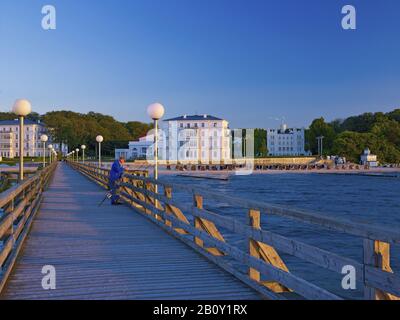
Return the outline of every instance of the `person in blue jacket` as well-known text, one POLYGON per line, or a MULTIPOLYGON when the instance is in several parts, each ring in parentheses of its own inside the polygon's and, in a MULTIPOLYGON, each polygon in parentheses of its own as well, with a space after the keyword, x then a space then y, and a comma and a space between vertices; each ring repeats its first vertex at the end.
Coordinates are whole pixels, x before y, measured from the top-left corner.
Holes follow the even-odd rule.
POLYGON ((119 205, 119 196, 117 193, 118 186, 117 185, 117 181, 121 179, 124 172, 124 170, 123 166, 125 162, 125 161, 124 157, 120 157, 119 159, 114 162, 110 171, 109 180, 109 187, 112 195, 111 200, 111 204, 114 205, 119 205))

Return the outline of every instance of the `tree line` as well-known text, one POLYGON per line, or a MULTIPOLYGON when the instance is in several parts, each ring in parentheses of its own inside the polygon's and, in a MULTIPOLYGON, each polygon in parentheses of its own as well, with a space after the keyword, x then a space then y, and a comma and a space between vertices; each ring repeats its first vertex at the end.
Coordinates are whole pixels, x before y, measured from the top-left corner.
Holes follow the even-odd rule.
MULTIPOLYGON (((145 135, 153 128, 153 124, 149 123, 143 123, 138 121, 120 122, 110 116, 92 112, 85 114, 69 111, 54 111, 41 115, 34 113, 28 114, 27 119, 35 121, 39 120, 47 126, 54 142, 67 144, 70 150, 77 148, 84 144, 88 147, 87 152, 88 155, 94 155, 97 147, 95 139, 97 135, 101 135, 105 138, 102 144, 102 152, 106 155, 113 157, 115 148, 126 148, 129 141, 136 140, 145 135)), ((12 120, 17 117, 12 113, 0 113, 0 120, 12 120)))
POLYGON ((323 145, 323 155, 338 155, 346 157, 350 161, 358 163, 363 150, 368 147, 372 153, 377 154, 379 162, 390 163, 400 163, 400 108, 393 111, 386 113, 379 112, 375 113, 366 113, 344 119, 337 119, 331 122, 327 122, 322 117, 314 120, 306 132, 306 139, 307 143, 306 148, 314 154, 318 154, 317 136, 324 136, 323 145))
MULTIPOLYGON (((367 146, 373 153, 377 154, 380 161, 388 163, 400 163, 400 108, 391 112, 385 113, 380 112, 374 113, 368 113, 343 119, 337 119, 327 123, 323 117, 314 120, 306 131, 306 151, 310 150, 314 154, 318 154, 317 137, 324 136, 323 145, 323 155, 338 155, 346 157, 349 161, 359 162, 359 156, 367 146)), ((95 140, 96 136, 100 134, 105 138, 102 148, 105 155, 114 156, 114 148, 126 148, 129 141, 136 140, 145 135, 153 128, 153 123, 143 123, 138 121, 120 122, 109 116, 94 112, 90 112, 86 114, 69 111, 54 111, 41 115, 32 112, 27 118, 34 121, 40 120, 48 126, 54 142, 68 144, 70 149, 76 148, 84 144, 88 146, 88 154, 94 154, 97 147, 95 140)), ((266 129, 254 129, 255 140, 254 151, 257 158, 268 156, 266 129)), ((12 113, 0 113, 0 120, 11 120, 17 117, 12 113)))

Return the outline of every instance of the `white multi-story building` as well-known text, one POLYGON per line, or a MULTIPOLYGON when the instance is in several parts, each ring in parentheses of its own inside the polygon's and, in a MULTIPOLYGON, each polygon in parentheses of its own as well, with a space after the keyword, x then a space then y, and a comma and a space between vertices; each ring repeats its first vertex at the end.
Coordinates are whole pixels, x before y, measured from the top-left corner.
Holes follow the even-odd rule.
POLYGON ((163 121, 162 129, 162 135, 160 138, 160 145, 162 149, 161 153, 168 161, 181 161, 185 162, 206 164, 211 163, 219 163, 231 160, 231 138, 228 121, 209 115, 191 115, 193 116, 184 115, 184 116, 168 119, 163 121))
MULTIPOLYGON (((5 120, 0 122, 0 154, 2 157, 9 158, 19 157, 19 120, 5 120)), ((43 156, 43 145, 40 139, 41 135, 46 132, 45 126, 41 123, 28 120, 24 120, 24 157, 38 157, 43 156)))
MULTIPOLYGON (((0 156, 6 158, 12 158, 19 157, 19 120, 5 120, 0 122, 0 156)), ((42 134, 48 134, 46 128, 43 123, 25 119, 24 124, 24 157, 42 157, 44 152, 43 149, 43 143, 40 138, 42 134)), ((53 143, 55 150, 60 151, 64 154, 68 153, 67 147, 63 144, 55 144, 53 143)), ((46 148, 46 156, 48 155, 48 151, 46 148)), ((47 145, 51 143, 50 140, 47 145)))
POLYGON ((296 156, 307 155, 305 148, 305 132, 304 128, 288 128, 286 124, 282 124, 281 129, 267 129, 267 143, 268 151, 270 156, 296 156))
MULTIPOLYGON (((228 121, 209 115, 197 115, 189 116, 185 115, 180 117, 164 120, 159 131, 159 150, 158 154, 160 160, 167 160, 173 162, 182 162, 206 164, 226 162, 231 160, 231 140, 230 131, 228 127, 228 121)), ((117 158, 122 155, 128 159, 136 159, 140 158, 153 159, 154 134, 150 133, 147 137, 143 137, 138 141, 129 142, 129 149, 115 149, 115 157, 117 158)))

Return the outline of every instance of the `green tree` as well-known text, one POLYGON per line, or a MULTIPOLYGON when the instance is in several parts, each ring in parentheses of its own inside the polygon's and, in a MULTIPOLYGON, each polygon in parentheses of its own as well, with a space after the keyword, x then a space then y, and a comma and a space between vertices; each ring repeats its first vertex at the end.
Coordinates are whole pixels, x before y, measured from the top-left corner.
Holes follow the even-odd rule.
POLYGON ((136 121, 132 121, 125 124, 126 127, 133 139, 136 140, 144 136, 146 136, 149 131, 154 128, 154 127, 153 123, 144 123, 136 121))
POLYGON ((268 156, 267 141, 267 131, 264 129, 255 129, 254 132, 254 149, 255 157, 258 158, 264 158, 268 156))
POLYGON ((320 118, 313 121, 310 127, 306 132, 307 148, 309 150, 314 154, 318 154, 318 146, 317 137, 324 136, 323 143, 323 154, 327 155, 332 153, 331 152, 336 135, 334 128, 331 124, 325 122, 324 118, 320 118))
POLYGON ((369 148, 371 152, 377 155, 380 162, 396 163, 400 163, 400 150, 396 148, 397 147, 387 140, 372 133, 362 133, 346 131, 337 136, 334 142, 332 151, 337 154, 344 156, 349 160, 355 163, 359 163, 361 155, 364 149, 369 148))

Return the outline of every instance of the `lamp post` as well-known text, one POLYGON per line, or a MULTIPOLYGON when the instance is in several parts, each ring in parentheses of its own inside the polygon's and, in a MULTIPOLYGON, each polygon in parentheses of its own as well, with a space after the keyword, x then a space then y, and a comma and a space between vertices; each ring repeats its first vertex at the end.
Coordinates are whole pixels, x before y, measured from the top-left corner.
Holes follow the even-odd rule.
POLYGON ((318 152, 321 157, 322 157, 323 151, 323 142, 324 136, 320 136, 316 138, 318 142, 318 152))
POLYGON ((98 142, 99 149, 98 147, 98 165, 100 169, 101 167, 101 144, 104 140, 103 136, 99 135, 96 137, 96 141, 98 142))
POLYGON ((75 151, 72 151, 72 160, 74 163, 75 159, 75 151))
POLYGON ((157 180, 158 178, 158 122, 163 116, 165 112, 165 110, 162 104, 158 103, 154 103, 154 104, 149 105, 147 109, 147 112, 152 120, 153 118, 155 131, 154 132, 154 143, 155 141, 154 150, 154 179, 157 180))
POLYGON ((51 165, 52 161, 52 154, 53 146, 51 143, 48 147, 49 151, 49 162, 51 165))
POLYGON ((43 143, 43 168, 47 167, 46 166, 46 143, 48 140, 48 136, 44 134, 40 138, 43 143))
POLYGON ((76 157, 77 162, 79 162, 79 148, 75 148, 77 149, 75 150, 77 155, 77 159, 76 157))
POLYGON ((85 153, 86 145, 82 145, 81 147, 82 151, 82 159, 84 165, 85 162, 85 153))
POLYGON ((29 101, 25 99, 18 99, 14 104, 12 111, 15 114, 19 117, 19 159, 20 157, 19 166, 19 180, 23 182, 24 176, 24 158, 23 160, 24 154, 24 117, 31 113, 32 109, 31 105, 29 101))

